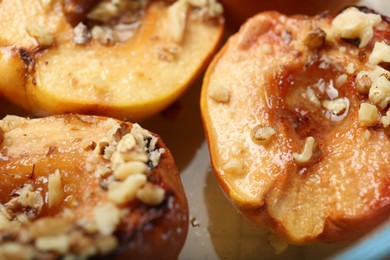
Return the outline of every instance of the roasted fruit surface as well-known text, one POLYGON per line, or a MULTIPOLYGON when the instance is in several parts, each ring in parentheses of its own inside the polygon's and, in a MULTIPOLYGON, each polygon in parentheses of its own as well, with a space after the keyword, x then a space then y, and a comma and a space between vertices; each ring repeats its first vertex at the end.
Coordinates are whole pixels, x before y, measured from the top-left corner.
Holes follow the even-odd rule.
POLYGON ((298 16, 289 17, 276 12, 264 12, 250 19, 237 34, 231 37, 209 67, 203 85, 201 100, 202 115, 210 150, 214 171, 224 191, 243 214, 254 222, 266 226, 292 243, 307 243, 317 241, 332 242, 353 239, 362 235, 389 217, 390 211, 390 145, 389 130, 390 74, 389 70, 390 54, 390 28, 388 18, 378 15, 367 9, 350 7, 335 17, 323 15, 314 17, 298 16))
POLYGON ((357 2, 356 0, 330 0, 326 1, 320 0, 312 0, 309 2, 305 0, 275 0, 271 1, 263 0, 244 0, 240 1, 234 0, 220 0, 224 7, 225 18, 229 27, 238 28, 252 16, 262 11, 275 10, 285 14, 292 15, 296 14, 315 15, 322 12, 332 12, 330 13, 338 12, 342 8, 346 6, 351 5, 357 2))
POLYGON ((0 123, 0 259, 60 259, 64 257, 114 259, 114 257, 145 259, 175 259, 181 250, 187 233, 188 219, 188 207, 178 172, 171 154, 158 136, 149 132, 138 125, 95 116, 68 115, 48 117, 39 119, 29 119, 13 116, 6 116, 0 123))
POLYGON ((0 14, 3 18, 0 22, 0 72, 3 76, 0 80, 0 95, 39 116, 72 112, 76 113, 106 115, 118 118, 128 118, 134 121, 153 115, 164 109, 181 95, 203 68, 217 46, 223 31, 222 7, 216 2, 212 5, 192 4, 186 0, 170 2, 164 1, 148 1, 132 0, 108 1, 62 1, 9 0, 0 2, 0 14))

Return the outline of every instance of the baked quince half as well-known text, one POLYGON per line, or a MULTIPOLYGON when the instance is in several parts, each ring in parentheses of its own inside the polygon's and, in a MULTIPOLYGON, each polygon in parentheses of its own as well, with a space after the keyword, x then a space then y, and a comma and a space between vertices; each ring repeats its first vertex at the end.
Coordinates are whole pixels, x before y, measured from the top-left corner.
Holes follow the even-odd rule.
POLYGON ((201 94, 201 109, 214 171, 224 191, 241 212, 253 222, 266 226, 291 243, 301 244, 319 241, 332 242, 355 239, 390 217, 390 143, 389 132, 390 74, 388 65, 390 61, 390 27, 388 18, 374 13, 366 8, 350 7, 336 16, 323 15, 314 17, 300 16, 289 17, 276 12, 267 12, 256 15, 243 25, 238 33, 231 37, 207 70, 201 94))
POLYGON ((158 136, 149 132, 138 125, 103 117, 73 115, 55 116, 38 119, 29 119, 13 116, 6 116, 0 123, 0 259, 88 259, 118 259, 176 259, 186 239, 188 223, 188 207, 178 172, 171 154, 158 136))
POLYGON ((86 1, 32 0, 7 0, 0 3, 0 13, 3 18, 0 22, 0 72, 2 76, 0 80, 0 94, 14 103, 39 116, 72 112, 76 113, 106 115, 118 118, 129 118, 133 121, 150 116, 162 110, 179 97, 196 77, 216 49, 223 31, 222 5, 214 1, 188 0, 169 1, 119 0, 86 1))

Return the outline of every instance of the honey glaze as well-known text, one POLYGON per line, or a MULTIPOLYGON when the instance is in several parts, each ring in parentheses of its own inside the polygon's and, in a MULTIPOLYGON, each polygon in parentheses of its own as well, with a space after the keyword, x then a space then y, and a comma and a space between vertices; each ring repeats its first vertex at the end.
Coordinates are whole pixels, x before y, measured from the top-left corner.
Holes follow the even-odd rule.
POLYGON ((312 135, 317 140, 321 140, 330 130, 342 124, 345 118, 358 108, 353 105, 357 102, 350 102, 351 99, 357 99, 356 91, 352 86, 352 78, 343 73, 334 65, 325 61, 317 60, 312 63, 310 62, 299 68, 291 71, 285 70, 277 82, 278 102, 268 102, 271 106, 270 111, 275 111, 273 114, 275 122, 281 119, 284 123, 286 121, 290 123, 284 125, 290 129, 285 130, 301 139, 312 135))
POLYGON ((79 154, 68 155, 57 151, 50 155, 43 157, 26 155, 26 158, 18 158, 0 162, 0 188, 1 192, 0 203, 7 205, 11 200, 17 196, 18 192, 30 184, 33 192, 37 193, 42 197, 43 205, 41 209, 36 213, 36 217, 51 216, 55 215, 60 212, 65 208, 76 208, 80 202, 84 200, 87 196, 85 194, 84 189, 87 185, 92 186, 92 184, 98 185, 97 181, 93 181, 94 177, 88 174, 81 174, 85 171, 85 162, 79 160, 83 156, 79 154), (59 191, 59 202, 51 204, 48 191, 49 183, 49 176, 53 176, 57 171, 60 177, 59 191))

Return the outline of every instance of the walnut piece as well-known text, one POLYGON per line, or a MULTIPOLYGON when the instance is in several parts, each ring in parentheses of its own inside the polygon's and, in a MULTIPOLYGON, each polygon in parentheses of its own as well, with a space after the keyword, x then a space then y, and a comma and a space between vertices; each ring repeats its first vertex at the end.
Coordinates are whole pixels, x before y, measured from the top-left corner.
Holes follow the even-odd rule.
POLYGON ((295 160, 297 162, 302 164, 310 162, 314 156, 314 154, 317 148, 317 144, 314 138, 310 136, 311 137, 306 138, 306 140, 303 149, 300 153, 293 153, 293 157, 295 160))
POLYGON ((229 158, 227 162, 222 166, 222 169, 225 173, 230 174, 236 175, 240 175, 244 174, 244 165, 239 159, 235 158, 229 158))
POLYGON ((379 119, 377 107, 376 106, 369 103, 361 103, 358 113, 358 117, 360 125, 365 126, 373 126, 377 124, 379 119))
POLYGON ((271 140, 276 134, 276 130, 273 127, 269 126, 265 126, 259 125, 253 129, 251 133, 251 137, 254 142, 258 144, 264 145, 268 144, 271 140))
POLYGON ((369 63, 375 64, 376 65, 383 62, 390 63, 390 45, 389 45, 385 42, 375 42, 374 48, 369 58, 369 63))
POLYGON ((165 195, 165 190, 162 188, 156 185, 150 183, 146 183, 142 188, 137 191, 136 195, 137 199, 138 199, 144 203, 151 206, 155 206, 161 204, 164 199, 165 195))
POLYGON ((324 46, 326 41, 326 34, 322 29, 318 28, 315 29, 309 32, 304 41, 304 44, 311 49, 318 49, 324 46))
POLYGON ((116 204, 122 204, 126 203, 131 200, 132 200, 136 197, 136 193, 147 181, 147 177, 143 174, 138 173, 129 176, 122 182, 114 182, 109 185, 108 198, 111 201, 116 204))
POLYGON ((382 75, 374 80, 372 85, 369 91, 369 99, 375 104, 382 109, 386 108, 387 106, 390 102, 390 80, 384 75, 382 75))
POLYGON ((360 39, 359 47, 361 48, 366 46, 373 36, 373 28, 381 22, 381 16, 376 14, 368 14, 360 11, 355 7, 349 7, 340 14, 333 19, 332 24, 332 33, 337 37, 349 39, 360 39))
POLYGON ((58 169, 57 169, 54 174, 51 174, 48 179, 48 203, 49 207, 54 207, 59 205, 62 203, 64 194, 62 182, 60 173, 58 169))
POLYGON ((230 99, 230 91, 225 87, 221 84, 218 84, 214 85, 209 88, 208 95, 210 97, 215 101, 221 103, 228 103, 230 99))

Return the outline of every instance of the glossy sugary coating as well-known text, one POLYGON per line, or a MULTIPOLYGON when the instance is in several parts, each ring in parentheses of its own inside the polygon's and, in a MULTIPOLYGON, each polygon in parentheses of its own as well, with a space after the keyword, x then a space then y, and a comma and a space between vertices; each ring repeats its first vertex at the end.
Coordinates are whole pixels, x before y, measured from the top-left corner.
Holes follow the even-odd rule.
MULTIPOLYGON (((334 17, 328 16, 307 17, 303 16, 288 17, 275 12, 266 12, 251 18, 236 35, 232 36, 208 69, 202 91, 201 109, 214 169, 222 188, 243 214, 256 223, 270 227, 277 234, 294 243, 305 243, 321 240, 330 242, 356 238, 388 218, 390 211, 390 140, 385 122, 388 105, 383 108, 369 94, 358 92, 356 78, 360 71, 371 71, 377 67, 368 61, 376 42, 389 41, 389 25, 385 17, 378 23, 380 16, 371 16, 374 32, 367 45, 360 48, 357 39, 344 39, 335 33, 332 23, 334 17), (374 125, 364 126, 360 118, 360 103, 371 103, 379 115, 374 125), (272 132, 264 132, 265 127, 272 127, 272 132)), ((382 81, 388 80, 386 72, 382 75, 382 81)))

